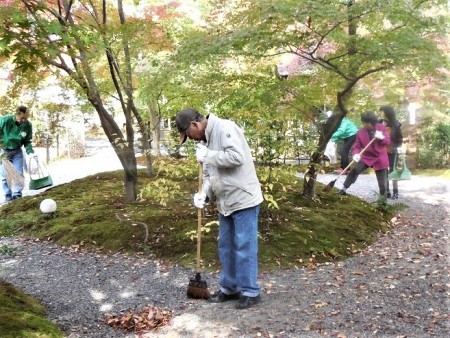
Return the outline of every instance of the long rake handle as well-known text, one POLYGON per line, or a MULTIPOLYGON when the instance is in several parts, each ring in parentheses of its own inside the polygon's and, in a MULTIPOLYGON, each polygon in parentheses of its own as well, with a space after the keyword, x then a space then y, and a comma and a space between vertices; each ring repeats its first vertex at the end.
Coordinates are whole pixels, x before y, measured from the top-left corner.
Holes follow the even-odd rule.
MULTIPOLYGON (((201 238, 202 218, 202 210, 201 208, 197 208, 198 227, 197 234, 197 252, 196 263, 197 271, 201 270, 200 269, 200 263, 201 255, 200 257, 201 251, 201 238)), ((203 165, 200 161, 199 165, 199 169, 198 188, 198 192, 201 193, 202 191, 203 165)))
MULTIPOLYGON (((339 174, 335 180, 335 181, 342 175, 346 172, 355 161, 353 159, 344 170, 340 173, 339 174)), ((362 155, 370 145, 374 142, 376 138, 374 137, 360 152, 359 154, 362 155)))

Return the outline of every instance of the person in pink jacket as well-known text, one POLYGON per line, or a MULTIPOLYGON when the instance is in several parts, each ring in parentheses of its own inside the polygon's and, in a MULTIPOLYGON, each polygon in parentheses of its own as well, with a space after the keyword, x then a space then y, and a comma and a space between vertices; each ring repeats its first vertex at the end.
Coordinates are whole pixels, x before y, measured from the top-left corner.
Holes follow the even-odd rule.
POLYGON ((346 195, 346 191, 357 179, 360 174, 370 167, 374 169, 377 179, 381 198, 386 199, 387 183, 387 179, 389 163, 387 147, 390 143, 390 138, 385 126, 381 123, 378 123, 378 119, 374 112, 366 112, 361 115, 361 120, 364 124, 363 128, 358 130, 352 152, 353 154, 353 161, 357 163, 352 169, 344 182, 343 187, 337 194, 346 195), (368 145, 373 138, 377 139, 360 155, 361 150, 368 145))

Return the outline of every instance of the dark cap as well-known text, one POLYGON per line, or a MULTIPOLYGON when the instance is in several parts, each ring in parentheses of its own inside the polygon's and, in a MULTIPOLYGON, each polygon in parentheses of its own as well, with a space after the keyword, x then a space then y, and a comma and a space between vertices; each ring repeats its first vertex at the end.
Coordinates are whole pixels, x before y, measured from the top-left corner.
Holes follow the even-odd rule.
POLYGON ((365 113, 361 114, 361 121, 364 123, 369 123, 373 125, 376 125, 378 122, 378 117, 374 114, 376 113, 370 112, 363 112, 365 113))
POLYGON ((186 131, 189 127, 192 121, 198 121, 202 116, 197 110, 189 108, 181 111, 177 113, 176 120, 176 126, 180 134, 180 140, 179 144, 181 145, 185 142, 187 138, 186 131))

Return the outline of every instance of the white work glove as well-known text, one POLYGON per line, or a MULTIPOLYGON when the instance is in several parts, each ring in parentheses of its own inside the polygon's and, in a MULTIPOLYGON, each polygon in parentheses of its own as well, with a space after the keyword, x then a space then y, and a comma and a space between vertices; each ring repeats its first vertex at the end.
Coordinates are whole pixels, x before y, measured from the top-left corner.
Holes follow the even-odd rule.
POLYGON ((208 151, 208 148, 203 144, 198 142, 196 152, 196 157, 198 162, 204 162, 206 156, 208 151))
POLYGON ((361 158, 361 155, 359 154, 354 154, 353 157, 353 161, 355 162, 359 162, 361 158))
POLYGON ((398 147, 397 149, 397 153, 401 155, 402 153, 403 155, 404 151, 402 147, 398 147))
POLYGON ((383 140, 384 138, 384 136, 382 132, 378 130, 377 130, 374 135, 374 137, 380 140, 383 140))
POLYGON ((194 196, 194 203, 195 207, 199 208, 200 209, 204 208, 204 207, 206 200, 206 194, 203 192, 199 192, 201 193, 195 193, 194 196))

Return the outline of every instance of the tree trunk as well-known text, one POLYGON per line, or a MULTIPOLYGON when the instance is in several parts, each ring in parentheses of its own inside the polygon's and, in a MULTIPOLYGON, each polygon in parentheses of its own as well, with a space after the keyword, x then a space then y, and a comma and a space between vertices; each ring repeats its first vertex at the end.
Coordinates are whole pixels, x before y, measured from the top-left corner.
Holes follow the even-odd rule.
POLYGON ((100 118, 101 124, 103 129, 118 157, 124 169, 124 179, 125 201, 127 203, 136 201, 137 195, 137 163, 134 151, 134 141, 128 142, 124 139, 122 131, 114 120, 104 107, 99 96, 95 99, 90 101, 95 108, 100 118))
POLYGON ((335 130, 337 130, 342 120, 345 115, 339 114, 333 114, 327 121, 326 123, 321 126, 321 130, 319 130, 320 137, 319 138, 319 142, 315 150, 310 159, 308 170, 305 174, 304 179, 302 196, 308 199, 312 199, 316 197, 315 189, 315 185, 317 177, 318 171, 322 164, 323 153, 325 149, 327 144, 335 130))
POLYGON ((142 147, 144 156, 146 160, 146 164, 147 172, 149 175, 153 175, 154 173, 152 158, 151 147, 151 140, 149 136, 149 128, 147 128, 145 123, 141 115, 136 111, 138 110, 133 108, 133 111, 134 115, 138 122, 139 130, 142 136, 142 147))
MULTIPOLYGON (((320 168, 324 150, 332 135, 338 128, 343 119, 346 115, 348 111, 346 108, 345 103, 348 98, 352 93, 352 89, 358 80, 354 79, 347 82, 345 88, 337 94, 337 104, 334 112, 319 131, 320 136, 318 144, 315 151, 311 157, 308 169, 304 177, 303 190, 302 196, 309 199, 313 199, 315 196, 315 186, 318 170, 320 168)), ((348 0, 347 4, 348 20, 348 42, 347 49, 350 57, 356 54, 357 50, 355 37, 357 33, 357 20, 351 16, 351 11, 352 7, 355 3, 355 0, 348 0)), ((356 75, 359 68, 359 64, 353 63, 349 60, 348 71, 353 78, 356 75)))

